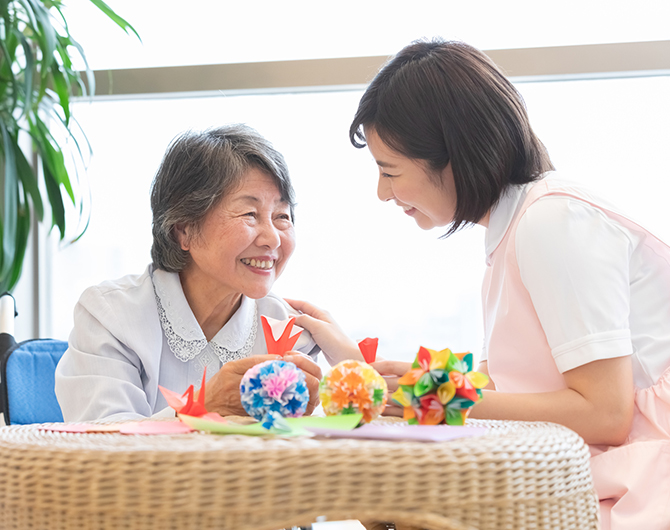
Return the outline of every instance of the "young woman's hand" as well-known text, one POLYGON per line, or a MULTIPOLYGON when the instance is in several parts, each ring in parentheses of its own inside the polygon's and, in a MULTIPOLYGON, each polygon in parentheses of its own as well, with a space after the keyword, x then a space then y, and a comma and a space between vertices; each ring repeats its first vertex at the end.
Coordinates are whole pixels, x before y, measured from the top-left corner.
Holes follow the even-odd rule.
POLYGON ((305 301, 285 299, 292 307, 301 313, 296 318, 295 324, 307 330, 312 336, 314 340, 323 352, 330 365, 334 365, 343 360, 350 359, 364 361, 363 357, 356 343, 345 334, 329 313, 305 301))
POLYGON ((392 401, 391 396, 398 388, 398 379, 411 369, 411 363, 399 361, 381 360, 370 364, 386 380, 388 389, 388 398, 386 407, 383 415, 390 416, 403 416, 403 408, 392 401))
MULTIPOLYGON (((257 355, 225 363, 219 371, 206 384, 205 408, 210 412, 216 412, 223 416, 232 415, 246 416, 247 413, 242 405, 240 395, 240 382, 246 371, 255 365, 270 360, 282 360, 279 355, 257 355)), ((305 373, 310 399, 307 409, 306 414, 311 414, 318 402, 318 387, 321 377, 321 370, 309 357, 298 352, 293 352, 282 359, 292 362, 305 373)))

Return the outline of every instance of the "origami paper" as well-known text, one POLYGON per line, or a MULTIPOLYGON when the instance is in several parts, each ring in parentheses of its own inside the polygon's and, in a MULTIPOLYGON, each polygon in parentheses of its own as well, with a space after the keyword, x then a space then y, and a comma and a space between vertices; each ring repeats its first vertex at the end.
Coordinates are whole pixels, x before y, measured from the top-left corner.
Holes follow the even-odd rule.
POLYGON ((59 424, 45 425, 40 425, 38 428, 39 430, 70 433, 114 433, 120 431, 120 424, 113 425, 78 423, 69 424, 67 423, 57 423, 59 424))
POLYGON ((386 405, 388 393, 386 382, 373 367, 363 362, 352 360, 346 360, 334 365, 322 379, 319 386, 319 394, 324 412, 327 416, 359 413, 363 414, 363 422, 368 423, 380 415, 386 405))
POLYGON ((421 347, 410 370, 398 380, 399 387, 391 398, 403 407, 403 416, 410 424, 433 425, 444 423, 451 425, 463 425, 469 411, 483 396, 481 389, 488 385, 488 376, 473 370, 473 357, 471 353, 454 354, 448 349, 437 351, 421 347))
POLYGON ((306 416, 295 418, 283 418, 290 431, 279 431, 274 428, 266 429, 260 422, 246 425, 242 425, 231 422, 223 424, 202 418, 189 417, 185 415, 180 417, 182 421, 194 429, 215 434, 227 435, 231 434, 255 436, 275 436, 290 437, 305 436, 309 437, 314 436, 310 429, 319 428, 335 431, 351 430, 359 424, 362 418, 361 413, 347 416, 336 416, 328 417, 306 416))
POLYGON ((273 427, 280 429, 284 426, 281 418, 290 417, 300 417, 305 413, 309 400, 309 393, 305 381, 305 374, 293 363, 281 360, 271 360, 252 366, 244 375, 240 383, 240 390, 241 402, 245 410, 249 415, 262 422, 264 427, 268 428, 273 427))
POLYGON ((378 338, 370 338, 368 337, 359 342, 358 346, 365 360, 365 362, 369 364, 374 362, 376 358, 376 354, 378 346, 378 338))
POLYGON ((194 389, 193 384, 189 386, 183 395, 180 395, 159 385, 159 389, 165 398, 169 406, 174 409, 178 416, 184 414, 197 417, 205 417, 211 420, 225 423, 227 420, 215 412, 209 413, 204 406, 206 378, 206 367, 203 372, 203 376, 201 386, 197 398, 194 399, 194 389))
POLYGON ((119 433, 129 435, 134 434, 143 435, 154 435, 185 434, 195 431, 191 427, 180 421, 148 421, 131 422, 122 424, 121 423, 119 433))
POLYGON ((262 315, 261 320, 265 338, 268 354, 273 354, 283 356, 289 351, 293 349, 302 331, 302 327, 294 326, 295 316, 281 321, 262 315))
POLYGON ((348 438, 363 439, 415 441, 426 442, 441 442, 459 438, 478 436, 488 433, 488 429, 484 427, 454 426, 444 425, 377 425, 367 424, 353 430, 342 430, 314 427, 307 427, 307 429, 316 435, 334 438, 348 438))

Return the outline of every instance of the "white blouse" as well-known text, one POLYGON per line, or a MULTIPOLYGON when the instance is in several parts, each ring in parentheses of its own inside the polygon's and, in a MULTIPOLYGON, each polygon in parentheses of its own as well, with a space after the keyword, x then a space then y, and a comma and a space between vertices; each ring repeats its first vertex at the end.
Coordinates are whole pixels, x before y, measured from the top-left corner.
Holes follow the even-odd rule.
MULTIPOLYGON (((653 385, 670 365, 670 264, 642 242, 650 234, 643 229, 635 230, 625 227, 594 206, 574 198, 559 195, 543 197, 528 208, 519 223, 516 236, 516 255, 522 280, 529 293, 559 370, 563 372, 596 360, 632 355, 635 386, 641 389, 653 385)), ((487 258, 502 240, 527 192, 528 185, 511 188, 491 213, 486 238, 487 258)))
MULTIPOLYGON (((273 293, 256 301, 243 296, 239 309, 211 341, 207 341, 185 298, 178 274, 155 270, 150 265, 142 275, 130 275, 89 288, 83 293, 74 310, 74 328, 69 339, 69 347, 59 363, 56 372, 55 390, 65 421, 115 420, 174 415, 159 390, 158 385, 182 394, 191 383, 199 389, 205 367, 208 380, 228 361, 267 353, 259 315, 282 320, 297 313, 273 293)), ((315 356, 320 351, 307 331, 303 331, 294 349, 315 356)))

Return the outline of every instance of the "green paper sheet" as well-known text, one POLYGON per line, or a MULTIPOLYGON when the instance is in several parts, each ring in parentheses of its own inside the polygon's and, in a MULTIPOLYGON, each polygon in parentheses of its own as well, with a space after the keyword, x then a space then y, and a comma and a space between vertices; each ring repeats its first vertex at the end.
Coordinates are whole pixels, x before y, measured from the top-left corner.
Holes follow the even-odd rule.
POLYGON ((299 418, 285 418, 287 424, 291 427, 291 431, 266 430, 260 422, 247 425, 242 425, 231 423, 223 423, 180 414, 179 418, 187 425, 196 430, 209 432, 213 434, 236 434, 252 436, 283 436, 287 437, 312 436, 309 427, 343 430, 350 430, 358 426, 362 418, 362 414, 357 414, 342 416, 331 416, 327 417, 307 416, 299 418))

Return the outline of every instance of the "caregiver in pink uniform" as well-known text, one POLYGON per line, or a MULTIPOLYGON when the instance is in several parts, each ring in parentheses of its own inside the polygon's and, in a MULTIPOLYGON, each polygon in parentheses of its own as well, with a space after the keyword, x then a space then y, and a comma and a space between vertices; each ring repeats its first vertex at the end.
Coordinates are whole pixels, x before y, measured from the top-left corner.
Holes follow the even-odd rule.
MULTIPOLYGON (((580 434, 592 448, 592 472, 601 502, 602 528, 622 529, 670 529, 670 248, 608 203, 555 175, 547 151, 531 129, 522 97, 486 55, 462 42, 416 42, 404 49, 381 70, 363 95, 349 132, 355 147, 367 146, 379 166, 378 198, 394 202, 424 230, 443 225, 450 233, 473 222, 486 227, 486 273, 483 286, 485 345, 479 370, 490 375, 491 383, 481 403, 472 410, 471 418, 548 421, 565 425, 580 434)), ((337 326, 308 304, 297 304, 306 313, 299 325, 307 327, 323 349, 338 338, 337 326)), ((410 363, 382 361, 374 365, 391 383, 408 370, 410 363)))

